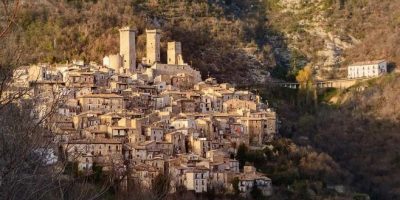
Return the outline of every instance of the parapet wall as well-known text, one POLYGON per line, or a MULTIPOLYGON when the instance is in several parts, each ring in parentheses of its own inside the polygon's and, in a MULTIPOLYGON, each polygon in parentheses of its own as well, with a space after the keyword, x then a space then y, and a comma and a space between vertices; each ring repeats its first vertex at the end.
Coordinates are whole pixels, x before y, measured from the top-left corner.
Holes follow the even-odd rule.
POLYGON ((176 75, 180 73, 183 73, 188 74, 194 77, 194 80, 197 84, 197 82, 201 82, 201 75, 199 71, 193 69, 191 66, 187 65, 177 65, 161 64, 157 64, 159 63, 152 65, 151 69, 153 69, 153 76, 155 77, 159 75, 176 75))

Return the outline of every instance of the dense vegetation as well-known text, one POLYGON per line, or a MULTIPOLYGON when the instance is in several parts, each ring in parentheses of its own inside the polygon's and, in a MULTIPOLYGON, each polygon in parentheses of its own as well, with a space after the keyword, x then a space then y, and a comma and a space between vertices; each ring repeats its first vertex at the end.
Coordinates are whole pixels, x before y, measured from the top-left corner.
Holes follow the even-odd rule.
POLYGON ((145 36, 143 31, 147 28, 161 28, 164 32, 162 36, 164 50, 161 55, 165 61, 166 40, 178 40, 183 42, 184 59, 202 71, 204 75, 211 74, 224 81, 240 84, 264 83, 269 70, 275 77, 293 80, 299 70, 307 64, 317 66, 319 74, 325 77, 338 77, 343 76, 338 67, 345 66, 348 62, 386 58, 394 63, 399 62, 400 52, 397 47, 400 43, 398 36, 400 24, 399 2, 389 0, 310 0, 306 1, 282 0, 243 1, 235 0, 203 0, 199 1, 179 0, 120 0, 112 2, 101 0, 44 0, 42 1, 24 2, 19 20, 21 37, 26 55, 23 60, 27 63, 38 62, 64 62, 76 58, 100 62, 104 55, 118 52, 118 28, 127 25, 138 27, 138 62, 144 56, 145 36), (244 74, 235 73, 237 70, 244 74))
POLYGON ((201 70, 204 77, 209 73, 221 80, 233 82, 237 84, 263 82, 268 75, 267 68, 275 66, 275 59, 270 46, 266 44, 264 30, 266 30, 265 25, 262 20, 262 8, 250 6, 250 1, 227 1, 222 3, 203 1, 162 1, 120 0, 112 2, 104 0, 91 1, 69 0, 60 1, 46 0, 30 3, 26 3, 21 12, 20 24, 20 30, 26 53, 24 59, 27 63, 38 62, 62 62, 74 59, 82 59, 100 62, 103 56, 112 53, 117 53, 119 44, 118 27, 129 25, 138 29, 137 45, 138 49, 138 62, 145 54, 145 36, 144 32, 146 28, 162 28, 162 60, 166 61, 166 42, 172 40, 182 41, 184 60, 201 70))
POLYGON ((351 173, 350 180, 352 186, 376 199, 396 199, 400 197, 398 180, 400 176, 399 171, 399 152, 398 145, 400 138, 398 134, 400 129, 399 122, 399 104, 398 106, 400 75, 392 74, 384 77, 361 83, 347 90, 331 90, 320 92, 317 99, 312 95, 305 95, 313 91, 292 91, 270 90, 269 96, 274 96, 278 98, 270 101, 277 107, 283 121, 281 130, 281 134, 303 145, 310 145, 328 154, 342 167, 351 173))
POLYGON ((267 6, 267 15, 269 19, 270 27, 283 33, 285 40, 290 48, 295 50, 291 60, 292 71, 296 72, 298 65, 303 66, 308 63, 317 68, 320 76, 328 78, 344 77, 343 69, 350 62, 381 59, 386 59, 393 62, 393 64, 400 62, 400 52, 397 47, 400 43, 399 37, 400 17, 399 9, 400 5, 399 1, 385 0, 304 0, 300 1, 292 0, 266 0, 267 6))
POLYGON ((349 93, 343 95, 348 96, 344 101, 339 109, 322 108, 315 117, 314 127, 311 123, 310 134, 313 134, 312 138, 312 142, 327 152, 335 157, 337 161, 345 165, 352 171, 355 176, 354 183, 360 188, 377 198, 384 199, 396 199, 400 198, 399 190, 400 186, 398 181, 400 176, 399 165, 399 153, 398 144, 400 140, 399 133, 400 128, 399 123, 399 110, 398 99, 400 95, 399 90, 400 78, 396 75, 392 75, 366 84, 368 88, 359 93, 354 87, 349 93), (334 141, 336 145, 328 144, 334 141))
POLYGON ((259 171, 268 175, 273 180, 274 188, 274 194, 270 199, 307 199, 346 198, 350 199, 355 196, 357 196, 349 186, 351 175, 346 170, 341 168, 328 154, 322 152, 318 152, 310 146, 298 146, 289 139, 280 138, 270 142, 264 150, 252 150, 248 149, 243 145, 239 146, 237 156, 241 166, 247 163, 253 164, 259 171), (342 191, 334 189, 337 187, 347 188, 342 191))

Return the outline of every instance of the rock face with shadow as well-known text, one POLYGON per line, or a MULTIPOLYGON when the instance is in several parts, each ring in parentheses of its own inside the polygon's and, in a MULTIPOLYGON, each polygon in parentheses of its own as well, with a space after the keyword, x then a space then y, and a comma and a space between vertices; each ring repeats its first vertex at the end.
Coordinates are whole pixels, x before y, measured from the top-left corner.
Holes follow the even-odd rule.
MULTIPOLYGON (((266 1, 268 6, 267 14, 272 27, 284 34, 283 35, 288 45, 289 49, 295 49, 298 53, 306 58, 307 63, 312 64, 315 68, 317 72, 317 78, 323 79, 328 78, 343 77, 345 68, 351 62, 381 59, 385 59, 396 62, 400 62, 400 52, 397 47, 400 42, 398 35, 399 33, 400 14, 398 11, 400 8, 400 2, 388 0, 371 0, 367 1, 351 0, 340 0, 336 1, 328 0, 310 0, 306 1, 294 0, 278 0, 276 1, 266 1)), ((292 60, 291 64, 293 67, 293 61, 299 62, 298 59, 292 60)))
POLYGON ((309 135, 312 144, 330 155, 343 167, 350 171, 354 176, 352 181, 354 186, 376 199, 396 199, 400 198, 400 186, 398 183, 400 179, 400 153, 399 149, 400 135, 400 106, 397 101, 400 97, 400 76, 393 74, 358 85, 365 89, 361 91, 354 87, 341 95, 340 105, 335 107, 320 107, 314 119, 313 128, 309 129, 309 135))

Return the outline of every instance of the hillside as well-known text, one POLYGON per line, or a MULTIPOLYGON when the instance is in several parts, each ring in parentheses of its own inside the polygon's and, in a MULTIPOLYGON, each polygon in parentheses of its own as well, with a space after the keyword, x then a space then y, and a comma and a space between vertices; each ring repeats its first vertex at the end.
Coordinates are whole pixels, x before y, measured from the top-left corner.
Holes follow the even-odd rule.
POLYGON ((162 58, 165 59, 166 40, 178 40, 183 42, 183 53, 186 61, 202 71, 204 77, 209 73, 221 80, 241 85, 261 84, 268 80, 270 71, 274 77, 293 80, 299 69, 307 65, 312 65, 316 70, 318 79, 344 77, 343 67, 352 62, 385 58, 392 62, 391 67, 400 61, 400 51, 397 47, 399 43, 400 23, 399 2, 388 0, 307 0, 279 0, 245 1, 233 0, 171 1, 120 0, 110 3, 104 0, 41 0, 41 1, 24 1, 18 31, 24 44, 24 63, 41 62, 63 62, 77 58, 100 62, 103 55, 118 52, 118 27, 128 25, 137 27, 139 31, 138 44, 138 63, 144 55, 145 38, 143 33, 146 28, 160 28, 164 31, 162 35, 163 47, 162 58))
MULTIPOLYGON (((292 52, 296 52, 298 59, 291 59, 296 63, 303 65, 309 64, 315 67, 318 79, 344 77, 344 68, 350 62, 381 59, 386 59, 392 62, 392 67, 400 61, 400 52, 397 47, 400 43, 399 35, 400 31, 400 15, 399 11, 400 5, 400 1, 384 0, 310 0, 306 1, 298 0, 266 0, 267 16, 269 17, 270 27, 283 33, 284 38, 292 52)), ((293 69, 294 73, 299 69, 293 69)), ((297 66, 292 64, 292 68, 297 66)))
POLYGON ((316 106, 311 103, 304 105, 302 101, 301 93, 294 92, 292 96, 285 93, 284 100, 274 101, 282 118, 281 134, 292 139, 301 144, 308 144, 328 154, 342 167, 352 173, 351 183, 357 190, 369 194, 374 199, 400 199, 400 186, 398 181, 400 176, 399 165, 399 147, 400 137, 399 132, 400 108, 397 102, 400 97, 399 87, 400 83, 400 75, 392 74, 373 80, 361 83, 347 90, 341 91, 331 91, 320 97, 321 102, 316 106), (332 98, 338 99, 336 104, 326 103, 332 98))
MULTIPOLYGON (((137 27, 139 32, 137 40, 138 58, 144 57, 145 37, 143 33, 146 28, 159 28, 163 30, 162 39, 162 59, 165 60, 165 49, 167 40, 177 40, 182 42, 184 59, 202 72, 203 76, 209 74, 217 78, 221 82, 225 81, 240 85, 250 86, 263 84, 269 79, 269 71, 276 78, 293 80, 299 70, 308 64, 315 67, 319 79, 343 77, 345 66, 351 62, 384 58, 390 61, 391 68, 400 62, 400 2, 391 0, 264 0, 260 1, 242 0, 209 1, 171 0, 167 1, 123 0, 111 1, 101 0, 41 0, 39 1, 25 1, 21 8, 18 28, 20 47, 23 51, 22 63, 49 62, 64 62, 82 58, 88 61, 100 62, 103 55, 118 52, 118 27, 129 25, 137 27)), ((398 76, 389 76, 369 82, 365 86, 343 91, 336 96, 338 104, 330 105, 325 102, 315 105, 303 100, 303 93, 288 94, 282 91, 266 97, 278 110, 282 118, 282 134, 301 143, 309 144, 327 154, 329 163, 333 161, 352 174, 350 182, 356 189, 370 194, 376 199, 400 199, 400 189, 399 178, 400 174, 399 131, 400 109, 398 104, 400 79, 398 76), (274 102, 280 95, 285 97, 274 102)))
POLYGON ((23 60, 27 63, 38 62, 63 62, 74 59, 81 59, 100 62, 103 56, 118 51, 118 27, 129 25, 138 29, 137 45, 138 49, 138 62, 144 56, 145 42, 145 36, 144 32, 146 28, 159 28, 163 30, 162 37, 162 60, 166 61, 166 42, 172 40, 182 41, 184 60, 202 71, 203 77, 209 73, 223 81, 239 84, 245 84, 264 83, 269 76, 268 69, 275 67, 275 59, 273 55, 271 46, 262 41, 264 24, 259 22, 262 9, 256 6, 251 6, 251 1, 230 1, 229 3, 208 1, 168 1, 119 0, 112 3, 105 0, 65 0, 61 1, 49 0, 26 2, 21 11, 19 32, 25 47, 23 60))
POLYGON ((400 108, 397 102, 400 97, 399 89, 400 79, 399 75, 392 75, 366 84, 370 87, 361 92, 356 92, 355 88, 347 94, 341 109, 330 112, 329 110, 320 112, 317 116, 317 124, 316 133, 313 137, 314 143, 334 156, 338 161, 346 164, 356 177, 354 181, 356 185, 376 197, 382 199, 396 199, 400 198, 400 186, 398 182, 400 176, 399 165, 399 150, 398 145, 400 141, 399 133, 400 129, 399 122, 400 118, 399 114, 400 108), (337 142, 337 145, 331 145, 332 142, 337 142))

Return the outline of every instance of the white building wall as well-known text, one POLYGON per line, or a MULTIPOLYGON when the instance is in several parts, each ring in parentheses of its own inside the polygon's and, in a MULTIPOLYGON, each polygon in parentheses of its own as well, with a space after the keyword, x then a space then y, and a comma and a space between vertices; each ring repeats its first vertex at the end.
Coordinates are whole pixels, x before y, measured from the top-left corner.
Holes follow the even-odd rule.
POLYGON ((361 78, 376 77, 381 75, 387 73, 387 62, 385 61, 382 62, 373 64, 357 65, 350 65, 348 68, 348 78, 352 78, 350 79, 357 78, 361 78))
POLYGON ((109 55, 104 57, 103 60, 103 65, 113 69, 117 72, 121 72, 118 70, 120 70, 121 64, 121 56, 117 54, 113 54, 115 55, 109 55))

